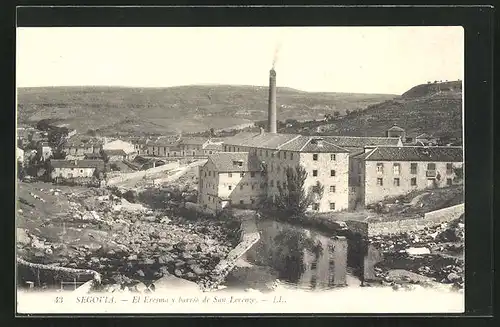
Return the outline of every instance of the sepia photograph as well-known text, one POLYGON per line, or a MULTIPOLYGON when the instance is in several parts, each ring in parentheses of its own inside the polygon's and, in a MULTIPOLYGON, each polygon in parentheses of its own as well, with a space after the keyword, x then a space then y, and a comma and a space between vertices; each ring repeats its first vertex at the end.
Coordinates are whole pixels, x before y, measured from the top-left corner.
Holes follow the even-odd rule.
POLYGON ((16 32, 16 261, 17 313, 22 314, 117 313, 463 313, 465 308, 464 133, 464 29, 459 26, 396 26, 304 27, 17 27, 16 32))

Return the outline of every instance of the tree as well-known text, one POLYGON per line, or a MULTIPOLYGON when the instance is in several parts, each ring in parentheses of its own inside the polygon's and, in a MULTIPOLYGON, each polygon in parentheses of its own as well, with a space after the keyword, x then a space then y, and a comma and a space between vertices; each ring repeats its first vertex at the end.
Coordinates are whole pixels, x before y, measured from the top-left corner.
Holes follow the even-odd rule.
POLYGON ((333 114, 334 117, 339 117, 340 116, 340 112, 339 111, 335 111, 333 114))
POLYGON ((349 115, 351 112, 348 108, 346 111, 346 115, 349 115))
POLYGON ((279 196, 276 196, 274 204, 277 210, 288 216, 299 216, 304 214, 308 206, 312 204, 313 199, 312 194, 307 192, 304 188, 304 184, 308 174, 304 168, 300 165, 294 168, 290 167, 286 168, 286 183, 285 187, 279 187, 279 196))

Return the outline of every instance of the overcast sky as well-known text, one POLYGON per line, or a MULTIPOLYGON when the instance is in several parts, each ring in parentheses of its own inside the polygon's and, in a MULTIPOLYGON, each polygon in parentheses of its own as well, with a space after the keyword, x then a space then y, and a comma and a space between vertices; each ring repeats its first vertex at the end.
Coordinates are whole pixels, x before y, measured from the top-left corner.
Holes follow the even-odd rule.
POLYGON ((17 28, 17 85, 21 87, 36 86, 103 85, 145 87, 163 87, 196 84, 225 84, 266 85, 276 49, 278 49, 276 66, 278 86, 285 86, 312 92, 344 92, 401 94, 413 86, 435 80, 452 80, 463 79, 464 54, 463 28, 459 27, 307 27, 252 27, 238 28, 228 27, 206 28, 17 28))

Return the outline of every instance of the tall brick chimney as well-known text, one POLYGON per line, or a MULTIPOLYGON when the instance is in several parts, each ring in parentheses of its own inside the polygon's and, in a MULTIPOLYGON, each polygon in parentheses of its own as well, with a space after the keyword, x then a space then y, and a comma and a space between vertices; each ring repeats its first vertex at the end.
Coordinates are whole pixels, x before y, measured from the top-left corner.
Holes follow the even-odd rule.
POLYGON ((276 101, 276 72, 273 67, 270 71, 269 83, 269 87, 268 120, 268 124, 269 132, 272 133, 277 133, 277 124, 276 101))

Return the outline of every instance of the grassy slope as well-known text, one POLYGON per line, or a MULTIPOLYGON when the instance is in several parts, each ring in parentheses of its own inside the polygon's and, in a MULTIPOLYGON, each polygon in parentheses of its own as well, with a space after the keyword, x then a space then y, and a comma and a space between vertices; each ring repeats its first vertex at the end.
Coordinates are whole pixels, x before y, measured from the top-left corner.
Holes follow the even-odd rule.
MULTIPOLYGON (((194 86, 163 88, 80 87, 64 87, 20 88, 18 92, 19 98, 18 123, 28 123, 47 118, 57 118, 82 132, 92 129, 98 129, 109 132, 150 132, 161 133, 178 132, 181 128, 185 132, 196 132, 213 128, 217 129, 267 119, 267 105, 268 91, 267 87, 246 86, 194 86)), ((278 119, 314 119, 321 118, 327 113, 363 108, 369 105, 394 98, 394 95, 353 94, 341 93, 310 93, 287 88, 278 88, 277 101, 279 106, 278 119)))
MULTIPOLYGON (((318 122, 309 127, 314 128, 322 124, 325 134, 336 135, 369 136, 383 136, 386 130, 394 124, 405 128, 408 136, 413 136, 425 132, 439 136, 443 134, 450 134, 455 137, 462 137, 462 91, 460 82, 450 82, 440 84, 439 90, 435 84, 425 84, 414 87, 398 98, 386 101, 370 106, 364 110, 352 113, 328 124, 318 122)), ((285 132, 301 132, 301 126, 282 130, 285 132)))

